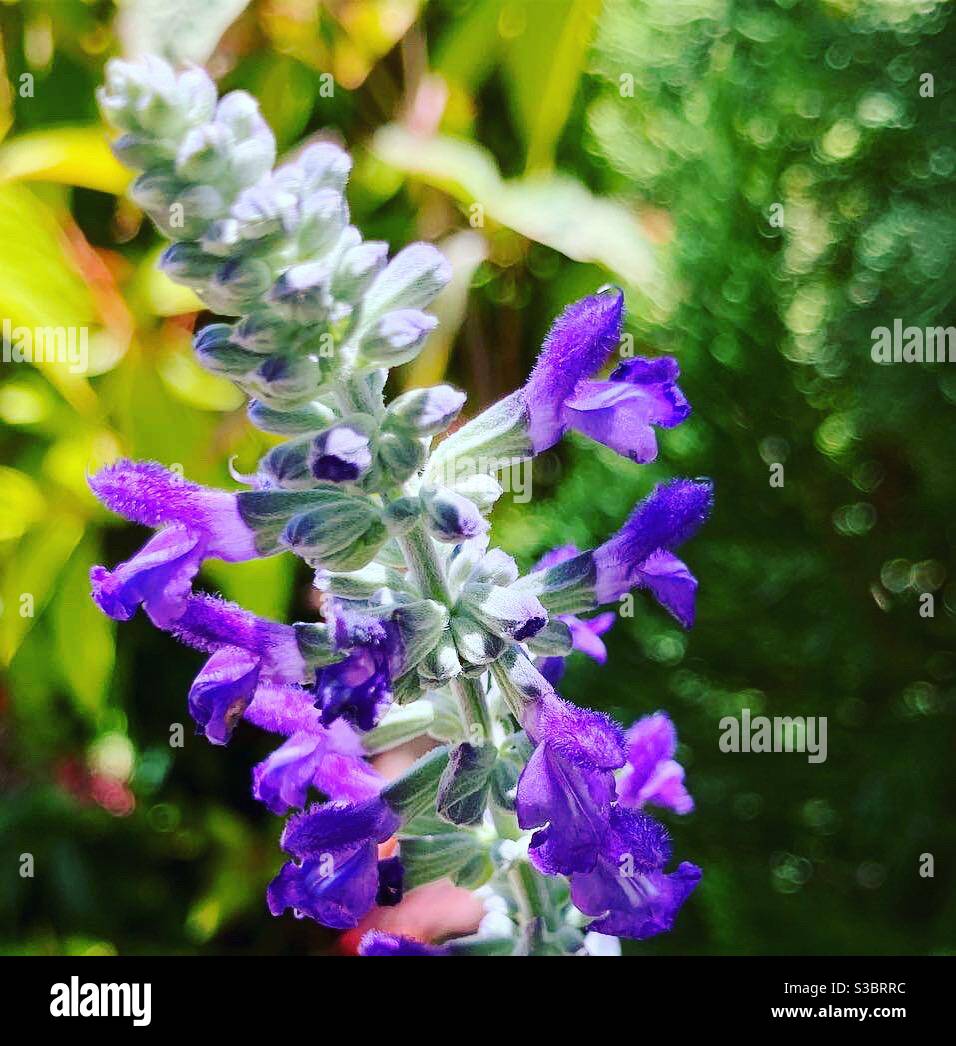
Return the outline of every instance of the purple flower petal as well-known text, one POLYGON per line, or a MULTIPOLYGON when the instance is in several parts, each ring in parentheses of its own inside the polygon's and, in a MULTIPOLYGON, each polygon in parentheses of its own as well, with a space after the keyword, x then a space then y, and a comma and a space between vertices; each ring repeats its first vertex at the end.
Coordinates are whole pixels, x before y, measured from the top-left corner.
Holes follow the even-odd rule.
POLYGON ((567 400, 561 415, 567 427, 579 432, 638 463, 654 461, 658 452, 656 434, 646 418, 646 405, 641 400, 640 394, 627 386, 608 382, 587 382, 580 392, 567 400))
POLYGON ((316 702, 321 711, 321 722, 327 726, 341 716, 362 731, 371 730, 392 702, 392 681, 401 661, 401 639, 398 628, 392 621, 367 618, 338 608, 335 625, 337 646, 350 651, 344 660, 323 668, 318 673, 315 686, 316 702))
POLYGON ((236 647, 224 647, 212 655, 196 678, 190 690, 188 700, 190 713, 207 738, 214 744, 225 744, 251 701, 259 679, 260 669, 259 659, 249 651, 236 647))
POLYGON ((665 874, 662 869, 670 858, 670 846, 665 828, 643 814, 616 806, 612 809, 608 834, 592 869, 571 875, 571 895, 573 903, 586 914, 600 917, 588 927, 591 931, 642 939, 670 929, 682 904, 699 882, 701 875, 699 867, 685 862, 673 873, 665 874))
POLYGON ((561 615, 560 619, 567 624, 571 632, 573 649, 585 654, 600 664, 606 663, 607 657, 607 650, 600 637, 612 627, 616 619, 616 614, 612 612, 606 612, 589 619, 585 620, 573 615, 561 615))
POLYGON ((378 794, 384 780, 359 753, 337 751, 338 726, 349 731, 349 747, 356 738, 346 723, 338 722, 331 728, 296 733, 253 769, 253 795, 276 814, 282 814, 291 808, 304 807, 310 787, 315 787, 333 800, 361 801, 378 794))
POLYGON ((253 796, 266 805, 271 812, 281 815, 291 808, 300 808, 305 805, 309 788, 326 754, 327 738, 321 734, 302 732, 291 736, 265 760, 253 768, 253 796))
POLYGON ((567 425, 637 462, 644 463, 655 459, 657 455, 657 441, 653 426, 671 428, 682 422, 690 414, 690 406, 675 382, 679 372, 676 359, 665 357, 658 359, 637 358, 621 362, 607 382, 586 382, 566 402, 562 417, 567 425))
POLYGON ((365 957, 404 956, 445 956, 450 954, 448 949, 423 943, 408 937, 392 935, 379 931, 370 931, 363 936, 358 950, 360 955, 365 957))
MULTIPOLYGON (((276 916, 291 906, 297 916, 308 916, 332 928, 353 928, 375 903, 380 887, 377 843, 386 841, 400 826, 400 818, 382 798, 377 797, 360 803, 335 802, 318 805, 288 819, 282 838, 282 848, 301 860, 286 863, 268 888, 267 897, 270 910, 276 916)), ((394 892, 398 873, 388 865, 384 873, 385 884, 394 892)))
POLYGON ((325 430, 315 438, 310 458, 311 473, 316 479, 334 482, 349 482, 357 480, 369 470, 373 459, 370 437, 363 428, 344 421, 325 430))
POLYGON ((534 571, 543 570, 554 566, 573 558, 579 554, 579 549, 574 545, 568 544, 552 549, 539 559, 533 568, 534 571))
POLYGON ((532 839, 529 852, 534 865, 544 874, 563 874, 590 869, 606 834, 611 804, 614 797, 613 774, 564 758, 547 743, 538 746, 523 770, 518 782, 516 809, 519 824, 523 829, 538 828, 532 839))
POLYGON ((156 534, 132 557, 110 571, 101 566, 93 566, 90 575, 93 598, 99 608, 110 617, 120 621, 130 620, 141 603, 156 627, 166 628, 182 614, 193 580, 199 569, 203 556, 202 542, 196 534, 178 525, 168 527, 156 534))
MULTIPOLYGON (((314 704, 314 696, 311 691, 295 686, 260 683, 253 700, 245 714, 246 720, 261 729, 288 737, 300 732, 319 734, 324 733, 319 713, 314 704)), ((352 754, 361 754, 361 745, 357 737, 346 727, 350 736, 354 738, 355 749, 352 754)))
POLYGON ((684 562, 671 553, 662 550, 651 554, 636 571, 636 585, 650 590, 660 604, 666 608, 686 629, 692 627, 695 619, 698 582, 684 562))
POLYGON ((523 725, 537 747, 519 778, 516 799, 516 811, 521 828, 539 828, 532 840, 530 855, 538 869, 547 874, 564 874, 592 867, 606 831, 614 794, 613 770, 624 763, 621 729, 606 716, 570 705, 553 693, 543 695, 527 708, 523 725))
POLYGON ((227 646, 240 647, 258 656, 261 663, 262 679, 277 684, 299 684, 306 680, 306 665, 298 648, 294 627, 262 618, 237 605, 209 595, 194 593, 187 598, 185 608, 181 616, 171 624, 170 631, 181 641, 197 649, 212 652, 227 646))
POLYGON ((556 687, 564 675, 566 664, 566 659, 562 656, 550 656, 542 657, 535 660, 535 666, 540 673, 551 685, 556 687))
MULTIPOLYGON (((386 781, 364 758, 335 751, 329 751, 320 765, 313 781, 314 787, 334 800, 343 799, 358 802, 378 794, 386 781)), ((345 725, 336 723, 331 726, 345 725)))
POLYGON ((298 918, 306 916, 333 929, 353 929, 375 903, 378 886, 377 851, 374 843, 366 842, 340 854, 330 853, 304 860, 301 864, 287 862, 267 889, 267 901, 271 914, 280 915, 290 907, 298 918))
POLYGON ((552 692, 544 695, 527 708, 523 724, 529 735, 537 743, 547 743, 568 760, 601 769, 612 770, 624 765, 623 731, 611 718, 603 714, 578 707, 562 699, 552 692))
POLYGON ((400 826, 400 819, 384 799, 377 796, 362 802, 332 802, 314 805, 304 812, 290 817, 283 832, 281 846, 287 852, 299 858, 310 857, 328 851, 334 852, 366 841, 385 842, 400 826))
POLYGON ((639 808, 647 802, 671 809, 680 814, 688 813, 694 809, 694 801, 684 787, 684 769, 674 760, 677 744, 677 735, 673 723, 665 713, 660 712, 642 718, 631 727, 626 734, 627 754, 627 765, 618 783, 619 802, 623 805, 639 808))

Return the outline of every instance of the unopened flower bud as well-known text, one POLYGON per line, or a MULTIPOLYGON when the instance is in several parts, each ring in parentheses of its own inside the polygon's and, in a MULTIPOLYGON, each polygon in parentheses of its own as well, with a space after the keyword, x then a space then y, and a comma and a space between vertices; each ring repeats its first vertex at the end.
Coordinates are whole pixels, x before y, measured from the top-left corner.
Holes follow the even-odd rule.
POLYGON ((221 260, 204 253, 196 242, 182 241, 173 244, 164 250, 160 258, 159 266, 173 281, 197 289, 204 288, 212 278, 216 270, 221 264, 221 260))
POLYGON ((479 747, 464 741, 454 748, 440 780, 436 800, 436 811, 452 823, 462 825, 473 825, 480 822, 486 809, 492 774, 497 758, 497 748, 491 743, 479 747))
POLYGON ((281 435, 296 435, 317 432, 332 423, 335 419, 334 410, 318 400, 313 400, 301 406, 291 409, 276 409, 258 400, 251 400, 247 412, 251 423, 263 431, 281 435))
POLYGON ((294 195, 278 186, 273 179, 264 179, 260 183, 254 184, 240 193, 231 210, 231 216, 237 223, 239 235, 244 240, 258 240, 292 228, 295 219, 297 202, 294 195))
POLYGON ((287 322, 266 307, 247 314, 233 329, 232 341, 251 352, 264 353, 272 353, 288 347, 295 331, 287 322))
POLYGON ((445 430, 458 416, 466 398, 465 393, 446 385, 441 385, 428 388, 414 389, 397 397, 389 406, 384 424, 386 428, 408 431, 422 437, 432 436, 445 430))
POLYGON ((239 257, 230 259, 217 267, 208 283, 197 285, 198 292, 211 309, 225 315, 237 315, 256 304, 272 283, 273 275, 271 267, 261 259, 249 257, 239 257))
POLYGON ((246 380, 245 384, 266 403, 276 407, 297 405, 312 398, 322 380, 322 369, 317 359, 306 356, 277 354, 266 358, 258 357, 259 364, 255 371, 246 380))
POLYGON ((305 436, 277 444, 261 458, 258 467, 258 475, 265 485, 286 490, 306 490, 316 484, 308 464, 311 451, 311 439, 305 436))
POLYGON ((432 330, 437 326, 437 318, 416 309, 401 309, 387 313, 378 320, 360 341, 360 356, 366 365, 398 366, 415 358, 432 330))
POLYGON ((435 487, 423 489, 421 493, 422 502, 425 509, 426 526, 433 537, 442 542, 457 543, 486 532, 489 526, 472 501, 445 488, 435 487))
POLYGON ((308 257, 315 257, 323 255, 335 245, 348 223, 349 214, 345 198, 334 189, 324 188, 311 194, 300 204, 297 237, 298 246, 302 254, 308 257))
POLYGON ((457 609, 451 620, 451 628, 459 658, 463 665, 472 666, 486 666, 499 657, 508 642, 484 626, 472 616, 461 609, 457 609))
POLYGON ((450 629, 444 632, 436 644, 423 659, 418 668, 419 679, 425 689, 437 689, 462 673, 462 667, 450 629))
POLYGON ((365 499, 344 495, 321 508, 293 518, 283 532, 282 539, 296 554, 311 561, 316 561, 329 570, 349 570, 356 569, 370 562, 387 536, 380 512, 373 503, 365 499))
POLYGON ((463 588, 460 598, 460 604, 463 610, 471 615, 492 632, 504 638, 520 642, 533 636, 545 626, 548 620, 547 612, 535 596, 514 586, 507 587, 477 582, 470 582, 463 588))
POLYGON ((211 372, 235 379, 242 377, 252 372, 261 361, 261 357, 247 351, 235 345, 231 340, 232 327, 227 324, 217 323, 208 325, 200 330, 194 338, 193 344, 196 355, 202 366, 211 372))
POLYGON ((269 292, 268 299, 274 311, 288 321, 305 324, 321 321, 327 317, 331 300, 329 291, 330 271, 329 265, 323 261, 315 261, 295 266, 285 271, 279 278, 269 292))
POLYGON ((388 244, 378 241, 366 241, 350 247, 343 253, 336 270, 332 284, 332 294, 336 299, 352 302, 359 300, 367 288, 384 267, 387 259, 388 244))
POLYGON ((418 665, 435 647, 440 641, 449 623, 449 610, 444 605, 433 600, 424 599, 399 605, 392 613, 391 619, 398 629, 401 640, 402 652, 401 663, 398 667, 398 674, 404 674, 418 665))
POLYGON ((356 482, 368 472, 373 462, 373 440, 376 427, 374 419, 366 415, 354 415, 330 426, 316 436, 313 442, 309 460, 311 472, 316 479, 334 482, 356 482))
POLYGON ((386 526, 391 536, 396 537, 406 535, 416 523, 420 517, 422 509, 420 499, 413 497, 402 497, 389 503, 385 510, 384 518, 386 526))
POLYGON ((377 447, 379 460, 386 472, 399 482, 404 482, 420 470, 426 460, 426 449, 422 440, 410 435, 386 431, 381 434, 377 447))
POLYGON ((375 279, 365 296, 363 303, 363 316, 366 321, 373 321, 390 311, 398 309, 420 309, 429 304, 450 279, 452 271, 447 260, 434 246, 417 242, 400 251, 375 279))

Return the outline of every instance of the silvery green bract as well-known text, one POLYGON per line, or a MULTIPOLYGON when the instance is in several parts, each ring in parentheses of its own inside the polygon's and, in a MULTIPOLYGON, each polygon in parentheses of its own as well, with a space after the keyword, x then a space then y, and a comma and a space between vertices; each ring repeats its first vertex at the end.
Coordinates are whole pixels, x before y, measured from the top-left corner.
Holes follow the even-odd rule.
POLYGON ((345 192, 351 161, 335 144, 315 143, 276 166, 276 143, 252 96, 238 91, 222 98, 201 68, 179 70, 153 59, 111 62, 99 98, 104 115, 121 132, 113 146, 120 160, 139 171, 131 195, 171 241, 160 263, 170 278, 192 288, 220 319, 195 334, 199 362, 247 392, 251 424, 282 437, 236 492, 204 488, 153 462, 117 461, 90 478, 93 491, 111 509, 155 532, 138 553, 112 569, 92 569, 93 598, 106 614, 125 622, 141 607, 154 624, 207 656, 187 698, 199 730, 213 744, 225 744, 242 722, 275 733, 281 745, 253 770, 252 793, 276 814, 289 814, 280 842, 289 858, 267 890, 270 911, 311 917, 333 928, 354 928, 378 905, 396 905, 405 891, 445 877, 480 894, 487 914, 473 936, 421 943, 372 932, 360 950, 373 955, 589 954, 601 934, 641 938, 668 930, 702 872, 686 861, 671 871, 668 832, 644 811, 650 803, 684 814, 694 807, 676 756, 676 731, 664 712, 646 716, 626 734, 613 720, 565 701, 554 689, 565 657, 577 649, 600 661, 613 614, 579 617, 642 587, 686 627, 693 621, 697 581, 673 551, 696 531, 711 510, 709 482, 680 480, 660 485, 598 550, 557 549, 523 577, 511 556, 490 543, 488 515, 502 491, 494 473, 549 448, 571 428, 640 463, 657 456, 655 428, 678 425, 689 413, 673 358, 625 360, 604 380, 594 379, 620 340, 624 295, 609 287, 569 306, 555 322, 527 385, 446 436, 464 406, 464 394, 447 386, 412 390, 385 402, 387 369, 415 358, 437 321, 427 309, 450 278, 449 264, 434 246, 413 243, 389 259, 387 244, 365 241, 350 221, 345 192), (290 624, 266 620, 193 587, 206 558, 236 562, 291 552, 310 564, 323 597, 322 620, 290 624), (384 781, 368 758, 422 736, 433 742, 399 779, 384 781))

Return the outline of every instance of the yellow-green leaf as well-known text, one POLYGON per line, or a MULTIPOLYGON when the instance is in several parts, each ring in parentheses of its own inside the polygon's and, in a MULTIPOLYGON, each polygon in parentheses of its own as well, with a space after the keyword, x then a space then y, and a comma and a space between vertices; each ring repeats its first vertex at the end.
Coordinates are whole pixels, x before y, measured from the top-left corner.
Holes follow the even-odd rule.
POLYGON ((107 134, 102 124, 86 127, 65 127, 28 133, 11 140, 0 149, 0 181, 47 181, 88 188, 118 195, 123 192, 131 179, 131 173, 115 159, 110 150, 107 134))

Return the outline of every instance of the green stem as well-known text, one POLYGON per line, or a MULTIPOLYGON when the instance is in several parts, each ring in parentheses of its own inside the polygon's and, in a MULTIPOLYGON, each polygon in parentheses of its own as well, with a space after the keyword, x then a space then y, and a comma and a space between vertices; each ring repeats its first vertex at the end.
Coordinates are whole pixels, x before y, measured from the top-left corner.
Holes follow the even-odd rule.
POLYGON ((375 397, 362 374, 357 374, 346 378, 340 382, 336 394, 340 407, 344 413, 356 412, 370 415, 378 419, 384 412, 380 397, 375 397))
MULTIPOLYGON (((432 540, 419 521, 409 532, 398 540, 410 572, 423 595, 450 607, 452 602, 442 567, 432 540)), ((468 731, 469 742, 484 745, 492 736, 491 719, 480 684, 474 679, 461 676, 451 680, 451 688, 457 700, 462 717, 468 731)))
POLYGON ((452 680, 450 686, 457 700, 468 731, 468 741, 477 745, 483 745, 491 739, 492 727, 491 721, 480 683, 475 679, 464 676, 458 676, 452 680))
POLYGON ((442 603, 447 606, 451 606, 451 598, 440 562, 431 539, 419 520, 409 532, 398 540, 410 572, 423 595, 442 603))
POLYGON ((526 923, 535 918, 542 918, 549 927, 553 921, 553 915, 546 897, 542 892, 543 884, 529 861, 521 860, 515 863, 508 872, 508 878, 518 904, 522 923, 526 923))

